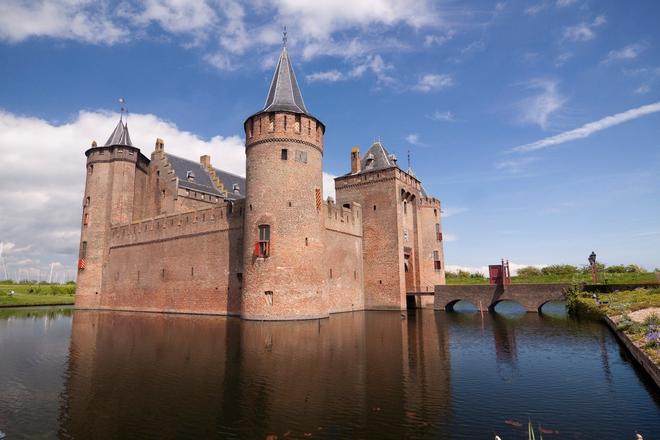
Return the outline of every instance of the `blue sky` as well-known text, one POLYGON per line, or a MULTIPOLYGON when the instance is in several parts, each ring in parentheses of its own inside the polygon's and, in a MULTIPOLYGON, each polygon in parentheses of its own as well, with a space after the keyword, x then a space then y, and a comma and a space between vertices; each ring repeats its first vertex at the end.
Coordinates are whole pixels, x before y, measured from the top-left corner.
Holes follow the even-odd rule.
POLYGON ((72 266, 77 250, 84 168, 83 153, 93 139, 104 142, 117 120, 117 97, 128 100, 130 134, 148 156, 156 136, 165 137, 167 150, 193 159, 207 151, 219 167, 242 173, 242 121, 262 106, 281 45, 281 26, 288 26, 290 52, 307 107, 327 125, 324 171, 333 176, 349 170, 349 150, 357 144, 365 150, 377 136, 405 164, 409 149, 413 167, 428 191, 443 202, 446 265, 478 268, 506 257, 516 264, 584 263, 592 249, 608 264, 637 263, 650 269, 660 266, 660 30, 660 3, 653 1, 630 2, 578 0, 475 2, 404 0, 343 0, 310 2, 301 0, 210 0, 191 3, 173 0, 108 2, 8 0, 0 4, 0 159, 3 163, 0 232, 10 270, 44 269, 54 261, 63 273, 72 266))

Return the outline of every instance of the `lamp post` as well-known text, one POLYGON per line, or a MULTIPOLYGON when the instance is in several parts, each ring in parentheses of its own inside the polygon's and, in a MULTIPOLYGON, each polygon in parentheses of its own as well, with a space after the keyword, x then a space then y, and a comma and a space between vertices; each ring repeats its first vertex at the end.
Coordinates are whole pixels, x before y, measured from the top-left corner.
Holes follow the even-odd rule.
POLYGON ((596 256, 595 251, 592 251, 588 258, 589 263, 591 268, 592 278, 592 282, 597 285, 598 280, 597 271, 597 267, 596 256))

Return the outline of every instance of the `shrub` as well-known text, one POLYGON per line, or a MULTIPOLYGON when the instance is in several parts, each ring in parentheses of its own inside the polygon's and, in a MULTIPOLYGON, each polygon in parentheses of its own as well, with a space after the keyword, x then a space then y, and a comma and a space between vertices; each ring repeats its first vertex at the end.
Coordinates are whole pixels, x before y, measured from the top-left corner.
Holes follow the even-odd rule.
POLYGON ((532 266, 526 266, 528 267, 524 267, 517 270, 517 276, 525 277, 538 276, 542 275, 542 270, 536 267, 532 266))
POLYGON ((565 265, 555 265, 547 266, 541 269, 542 274, 547 275, 570 275, 578 273, 578 269, 576 266, 563 264, 565 265))

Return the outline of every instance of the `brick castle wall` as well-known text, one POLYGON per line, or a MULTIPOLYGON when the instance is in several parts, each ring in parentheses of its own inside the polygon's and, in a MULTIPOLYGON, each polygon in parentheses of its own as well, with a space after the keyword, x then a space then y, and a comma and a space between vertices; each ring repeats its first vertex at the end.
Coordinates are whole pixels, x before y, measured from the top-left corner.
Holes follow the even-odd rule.
POLYGON ((362 219, 362 210, 360 205, 356 203, 351 203, 347 206, 337 205, 333 202, 324 203, 325 219, 325 250, 323 260, 323 264, 326 270, 326 281, 330 313, 335 313, 364 309, 364 304, 362 219))

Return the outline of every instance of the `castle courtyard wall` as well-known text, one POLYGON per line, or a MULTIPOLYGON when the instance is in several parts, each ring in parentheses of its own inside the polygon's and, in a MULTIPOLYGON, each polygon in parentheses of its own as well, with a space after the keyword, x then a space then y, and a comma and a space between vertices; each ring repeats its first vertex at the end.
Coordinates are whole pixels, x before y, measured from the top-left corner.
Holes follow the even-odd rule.
POLYGON ((325 251, 323 260, 326 271, 326 282, 330 314, 358 310, 364 310, 364 295, 362 221, 362 210, 359 204, 353 203, 346 207, 332 203, 324 204, 324 209, 326 213, 325 224, 325 251))
POLYGON ((103 286, 99 303, 101 309, 211 314, 239 314, 240 302, 242 250, 242 218, 238 212, 228 213, 227 207, 217 207, 192 212, 160 217, 113 228, 110 233, 109 251, 103 277, 103 286))

